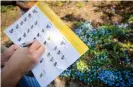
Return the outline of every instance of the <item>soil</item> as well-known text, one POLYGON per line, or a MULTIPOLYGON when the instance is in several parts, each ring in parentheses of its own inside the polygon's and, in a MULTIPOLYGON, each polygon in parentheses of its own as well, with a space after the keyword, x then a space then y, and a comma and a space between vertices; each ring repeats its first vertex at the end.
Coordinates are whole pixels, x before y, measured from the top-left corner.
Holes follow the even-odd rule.
MULTIPOLYGON (((74 29, 80 26, 79 25, 78 23, 81 22, 90 21, 94 27, 97 27, 104 24, 109 24, 120 23, 124 22, 128 19, 131 14, 133 14, 133 2, 129 1, 127 2, 123 2, 117 1, 119 2, 109 1, 91 1, 87 2, 69 1, 62 1, 54 2, 56 1, 52 1, 50 2, 45 2, 49 4, 49 5, 54 11, 71 29, 74 29)), ((7 37, 3 32, 4 29, 10 25, 15 21, 21 16, 21 12, 19 8, 17 7, 13 7, 15 8, 7 11, 8 12, 1 13, 1 19, 2 37, 2 44, 7 43, 9 41, 7 37)))

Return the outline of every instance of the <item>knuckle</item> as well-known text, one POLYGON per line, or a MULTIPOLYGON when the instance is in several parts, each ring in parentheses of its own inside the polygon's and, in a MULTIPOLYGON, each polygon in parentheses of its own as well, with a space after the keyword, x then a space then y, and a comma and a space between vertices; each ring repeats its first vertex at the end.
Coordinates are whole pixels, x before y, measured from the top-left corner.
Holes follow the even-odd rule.
POLYGON ((33 50, 31 49, 29 49, 29 54, 33 54, 33 50))
POLYGON ((38 57, 35 55, 33 55, 32 58, 33 63, 35 63, 35 65, 38 61, 38 57))

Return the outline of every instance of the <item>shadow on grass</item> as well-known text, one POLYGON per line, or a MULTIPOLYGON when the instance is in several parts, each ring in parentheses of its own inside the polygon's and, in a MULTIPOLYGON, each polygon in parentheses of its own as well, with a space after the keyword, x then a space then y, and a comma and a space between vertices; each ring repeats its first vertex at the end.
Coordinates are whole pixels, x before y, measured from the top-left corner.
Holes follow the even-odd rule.
MULTIPOLYGON (((123 18, 119 21, 122 22, 127 22, 127 21, 129 18, 131 14, 132 16, 133 12, 133 1, 119 1, 115 2, 109 3, 102 2, 101 4, 97 5, 94 6, 98 8, 93 11, 98 12, 103 12, 103 14, 107 15, 105 16, 109 18, 107 19, 111 22, 109 23, 112 23, 112 18, 117 15, 121 16, 123 18)), ((103 21, 105 17, 102 17, 103 21)))

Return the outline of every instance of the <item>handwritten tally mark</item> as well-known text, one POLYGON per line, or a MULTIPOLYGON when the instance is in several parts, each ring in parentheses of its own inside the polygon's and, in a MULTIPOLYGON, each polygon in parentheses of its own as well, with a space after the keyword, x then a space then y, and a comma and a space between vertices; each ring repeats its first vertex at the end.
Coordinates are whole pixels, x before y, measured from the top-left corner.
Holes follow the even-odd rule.
POLYGON ((51 28, 49 24, 48 25, 47 23, 46 28, 51 28))
POLYGON ((54 60, 53 56, 50 60, 52 62, 54 60))
POLYGON ((44 45, 46 45, 46 43, 48 42, 44 41, 44 45))
POLYGON ((40 61, 40 63, 42 63, 44 59, 43 57, 40 61))
POLYGON ((27 17, 25 17, 24 19, 25 23, 27 21, 27 17))
POLYGON ((27 33, 31 32, 30 31, 30 29, 27 29, 27 33))
POLYGON ((12 29, 8 31, 11 33, 13 33, 14 30, 12 29))
POLYGON ((65 42, 63 41, 62 40, 60 44, 62 45, 65 45, 65 42))
POLYGON ((33 24, 37 25, 38 23, 38 21, 34 21, 36 22, 33 24))
POLYGON ((37 36, 38 38, 40 35, 40 33, 38 33, 37 36))
POLYGON ((37 10, 35 9, 34 8, 32 12, 34 13, 37 13, 37 10))
POLYGON ((24 32, 23 37, 26 37, 26 33, 25 34, 24 32))
POLYGON ((40 78, 44 77, 44 76, 46 73, 44 69, 43 70, 42 74, 41 72, 39 76, 40 78))
POLYGON ((20 23, 21 27, 24 23, 22 20, 20 23))
POLYGON ((45 75, 43 73, 40 73, 40 78, 41 78, 45 75))
POLYGON ((19 27, 18 23, 16 26, 16 29, 20 28, 19 27))
POLYGON ((47 54, 47 56, 48 58, 51 54, 49 51, 47 54))
POLYGON ((33 27, 35 26, 31 25, 31 29, 33 29, 33 27))
POLYGON ((30 19, 32 15, 31 14, 30 12, 28 15, 28 16, 30 19))
POLYGON ((65 57, 63 54, 61 58, 63 60, 65 57))
POLYGON ((18 38, 19 43, 21 40, 21 36, 20 38, 18 38))
POLYGON ((43 34, 44 33, 44 29, 42 29, 43 34))
POLYGON ((34 37, 33 40, 36 40, 36 37, 34 37))
POLYGON ((55 67, 57 64, 57 62, 55 62, 54 65, 55 67))
POLYGON ((56 47, 55 45, 54 50, 57 50, 57 46, 56 47))
POLYGON ((60 49, 57 53, 58 55, 62 53, 61 52, 60 49))

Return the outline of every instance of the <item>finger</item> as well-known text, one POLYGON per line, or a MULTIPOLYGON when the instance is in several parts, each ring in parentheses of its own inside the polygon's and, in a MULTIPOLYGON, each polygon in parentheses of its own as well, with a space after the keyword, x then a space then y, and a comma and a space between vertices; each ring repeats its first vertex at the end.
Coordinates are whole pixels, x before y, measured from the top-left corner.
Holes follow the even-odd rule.
POLYGON ((45 49, 43 45, 42 44, 36 52, 35 52, 38 57, 39 57, 44 53, 45 49))
POLYGON ((15 51, 16 50, 21 47, 19 45, 15 45, 14 43, 13 47, 15 51))
POLYGON ((32 44, 29 49, 33 51, 33 52, 37 50, 41 45, 41 43, 37 40, 35 40, 32 44))
POLYGON ((13 50, 11 51, 18 49, 19 47, 20 46, 13 44, 15 45, 11 45, 8 49, 13 50))

